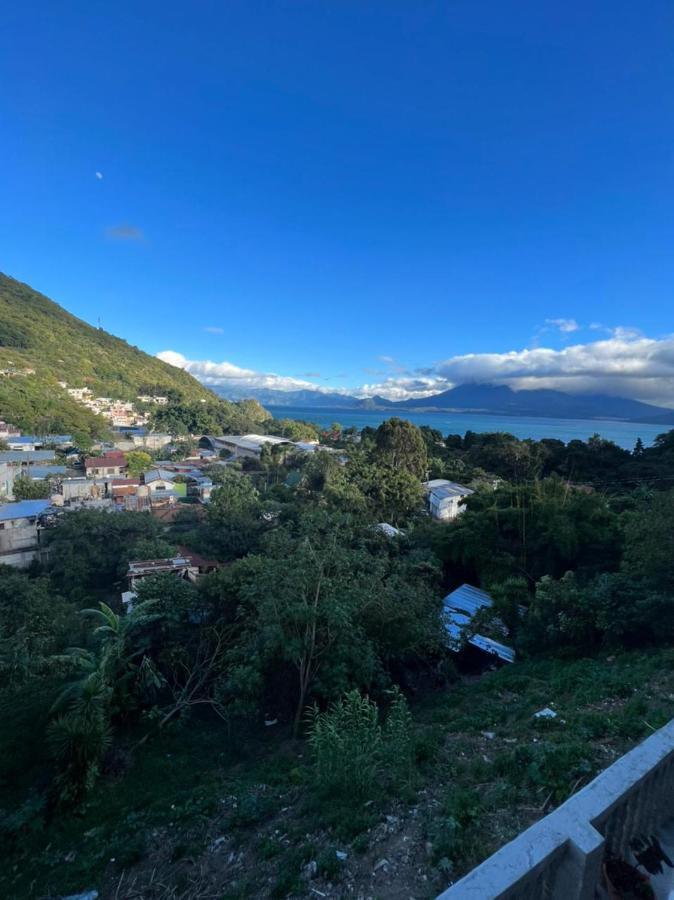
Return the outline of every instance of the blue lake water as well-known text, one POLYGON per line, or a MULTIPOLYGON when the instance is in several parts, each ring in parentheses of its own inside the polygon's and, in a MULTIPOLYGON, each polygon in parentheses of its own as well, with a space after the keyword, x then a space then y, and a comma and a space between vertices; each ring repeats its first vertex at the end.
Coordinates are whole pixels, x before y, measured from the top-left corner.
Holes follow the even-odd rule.
POLYGON ((312 422, 324 428, 337 421, 344 427, 355 426, 360 429, 366 426, 375 427, 395 414, 407 419, 417 425, 428 425, 446 434, 464 434, 469 430, 476 432, 508 432, 521 439, 555 438, 567 442, 574 439, 585 440, 594 434, 598 434, 624 448, 631 450, 640 436, 645 446, 651 445, 657 435, 669 430, 668 426, 643 424, 606 420, 586 420, 488 415, 473 413, 367 411, 363 410, 287 407, 268 406, 275 418, 290 418, 312 422))

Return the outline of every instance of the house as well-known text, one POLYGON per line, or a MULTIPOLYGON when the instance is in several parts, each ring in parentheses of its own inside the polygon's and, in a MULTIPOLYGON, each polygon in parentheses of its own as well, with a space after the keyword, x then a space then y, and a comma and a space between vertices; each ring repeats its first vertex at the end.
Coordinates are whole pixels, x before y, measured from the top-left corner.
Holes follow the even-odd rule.
POLYGON ((25 435, 13 436, 6 439, 6 443, 10 449, 15 450, 33 451, 38 449, 47 445, 58 447, 67 447, 72 445, 72 436, 65 434, 48 434, 46 435, 25 435))
POLYGON ((186 487, 184 483, 176 483, 176 473, 160 468, 147 471, 144 475, 144 484, 148 487, 151 498, 169 494, 174 497, 186 495, 186 487))
POLYGON ((107 480, 102 478, 72 477, 74 478, 66 478, 61 481, 60 487, 64 502, 70 504, 85 500, 101 500, 107 496, 107 480))
POLYGON ((148 503, 153 508, 163 505, 168 506, 175 505, 178 499, 187 496, 187 485, 183 479, 175 473, 164 469, 159 468, 146 472, 143 477, 144 481, 142 488, 143 492, 147 492, 148 503))
POLYGON ((192 471, 184 475, 187 488, 187 496, 196 498, 201 502, 209 502, 213 487, 213 483, 211 479, 199 472, 192 471))
POLYGON ((129 561, 127 576, 129 590, 135 593, 142 581, 150 577, 168 574, 195 583, 199 576, 199 565, 192 560, 191 556, 177 556, 172 558, 129 561))
POLYGON ((127 611, 130 612, 137 597, 137 590, 142 581, 148 578, 163 575, 169 575, 195 583, 201 576, 217 570, 221 565, 216 561, 207 559, 185 547, 179 547, 179 555, 172 558, 162 559, 154 559, 130 562, 127 573, 128 589, 122 593, 122 602, 127 611))
POLYGON ((20 436, 21 433, 19 429, 3 420, 0 420, 0 440, 6 441, 7 439, 20 436))
POLYGON ((158 405, 167 405, 169 401, 168 396, 154 395, 138 395, 137 398, 139 402, 158 405))
POLYGON ((0 451, 0 499, 13 499, 13 485, 17 477, 24 476, 37 480, 66 471, 65 467, 47 466, 39 466, 34 464, 52 463, 55 456, 54 451, 50 450, 43 451, 31 450, 10 450, 8 451, 0 451), (50 471, 52 469, 59 471, 50 471))
POLYGON ((109 493, 113 500, 121 505, 125 505, 124 502, 127 497, 136 497, 138 494, 138 490, 141 485, 141 478, 124 478, 116 479, 110 479, 108 489, 109 493))
POLYGON ((129 435, 134 444, 135 448, 140 448, 148 450, 159 450, 171 443, 172 439, 170 435, 166 433, 154 432, 149 433, 133 434, 129 435))
POLYGON ((44 515, 50 505, 49 500, 32 500, 4 504, 0 505, 0 564, 10 565, 19 568, 27 568, 40 554, 40 517, 44 515))
POLYGON ((435 479, 423 483, 422 485, 427 494, 429 509, 432 518, 438 521, 449 521, 457 518, 464 508, 462 504, 467 497, 473 494, 473 490, 457 483, 444 479, 435 479))
MULTIPOLYGON (((443 621, 448 637, 448 647, 455 652, 459 652, 469 645, 476 648, 483 653, 497 658, 504 662, 512 663, 515 659, 515 651, 510 647, 488 636, 471 632, 472 620, 482 610, 490 610, 493 606, 493 600, 488 593, 471 585, 464 584, 443 598, 443 621)), ((496 620, 495 627, 505 636, 507 631, 500 621, 496 620)))
POLYGON ((87 477, 112 476, 119 476, 125 474, 127 470, 127 466, 126 459, 123 453, 119 451, 109 451, 100 457, 90 457, 85 459, 85 472, 87 477))

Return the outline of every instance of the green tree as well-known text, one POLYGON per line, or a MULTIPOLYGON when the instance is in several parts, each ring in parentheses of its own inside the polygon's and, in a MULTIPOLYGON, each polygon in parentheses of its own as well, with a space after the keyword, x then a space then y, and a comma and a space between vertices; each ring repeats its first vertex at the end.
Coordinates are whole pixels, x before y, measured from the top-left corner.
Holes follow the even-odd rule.
POLYGON ((209 520, 215 525, 223 524, 232 518, 255 515, 259 508, 259 495, 249 478, 243 475, 225 469, 217 488, 213 491, 208 509, 209 520))
POLYGON ((75 629, 72 606, 54 591, 47 578, 33 578, 25 573, 9 567, 0 565, 0 683, 4 687, 22 683, 30 676, 43 674, 49 669, 51 657, 66 641, 70 632, 75 629))
POLYGON ((107 590, 125 573, 126 563, 133 555, 136 544, 142 539, 157 539, 163 527, 148 513, 122 512, 111 515, 105 511, 93 510, 77 510, 64 515, 54 527, 44 532, 50 550, 48 568, 54 584, 71 598, 86 598, 92 591, 103 588, 107 590))
POLYGON ((125 454, 129 475, 136 477, 152 468, 153 462, 151 455, 144 451, 138 451, 134 450, 125 454))
POLYGON ((417 479, 422 480, 426 477, 428 466, 426 443, 419 429, 407 420, 393 417, 387 420, 378 427, 375 434, 375 449, 376 459, 387 467, 397 470, 404 470, 417 479))
POLYGON ((640 502, 636 509, 626 517, 625 532, 625 551, 623 561, 623 569, 630 578, 648 585, 652 588, 674 595, 674 489, 656 494, 650 499, 640 502))
POLYGON ((49 480, 47 479, 37 481, 25 475, 21 475, 15 479, 13 486, 13 492, 15 500, 19 501, 23 500, 44 499, 48 498, 51 493, 51 486, 49 480))

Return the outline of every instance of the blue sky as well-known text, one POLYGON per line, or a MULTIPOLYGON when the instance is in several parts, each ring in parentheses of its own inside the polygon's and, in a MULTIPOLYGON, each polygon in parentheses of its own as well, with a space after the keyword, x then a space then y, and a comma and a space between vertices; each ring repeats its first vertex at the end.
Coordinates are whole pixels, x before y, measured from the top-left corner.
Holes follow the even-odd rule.
POLYGON ((402 396, 439 389, 467 378, 584 390, 601 389, 666 402, 674 384, 674 245, 674 7, 669 2, 422 2, 319 2, 90 2, 28 3, 5 5, 0 40, 0 269, 38 288, 75 313, 153 352, 171 351, 170 358, 210 381, 291 386, 303 382, 402 396))

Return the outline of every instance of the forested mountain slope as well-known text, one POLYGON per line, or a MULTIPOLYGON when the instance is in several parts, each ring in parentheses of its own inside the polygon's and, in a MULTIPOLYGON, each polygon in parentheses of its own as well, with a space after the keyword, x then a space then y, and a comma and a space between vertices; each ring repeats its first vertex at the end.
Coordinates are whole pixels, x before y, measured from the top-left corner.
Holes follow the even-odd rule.
POLYGON ((51 431, 74 431, 97 436, 105 426, 102 420, 72 400, 57 383, 62 380, 75 387, 87 386, 97 395, 132 400, 140 393, 167 393, 184 402, 216 401, 212 393, 186 372, 171 366, 116 337, 79 319, 42 294, 0 272, 0 371, 0 417, 26 430, 51 431))

